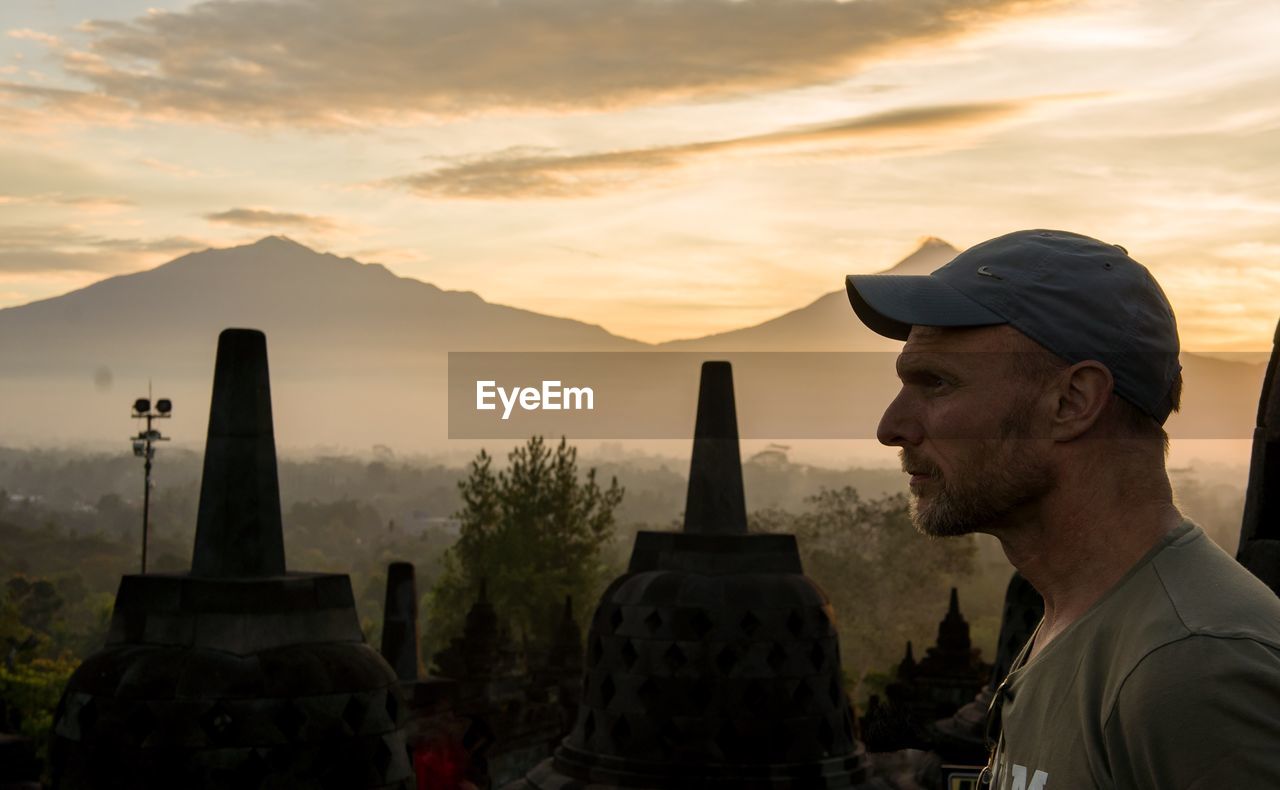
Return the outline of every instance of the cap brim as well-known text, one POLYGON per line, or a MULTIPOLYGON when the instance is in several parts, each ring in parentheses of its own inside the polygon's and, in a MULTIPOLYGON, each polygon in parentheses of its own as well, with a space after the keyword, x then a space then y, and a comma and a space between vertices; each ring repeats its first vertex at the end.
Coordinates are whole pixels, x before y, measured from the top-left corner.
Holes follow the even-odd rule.
POLYGON ((930 275, 847 275, 846 290, 853 309, 863 323, 878 335, 906 341, 912 326, 965 327, 1004 324, 1006 319, 978 303, 938 278, 930 275))

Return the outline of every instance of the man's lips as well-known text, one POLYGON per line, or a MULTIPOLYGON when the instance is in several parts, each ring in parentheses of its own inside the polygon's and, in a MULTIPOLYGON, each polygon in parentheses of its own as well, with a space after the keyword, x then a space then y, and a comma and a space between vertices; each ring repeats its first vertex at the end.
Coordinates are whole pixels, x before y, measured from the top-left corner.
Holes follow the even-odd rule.
POLYGON ((913 457, 904 450, 900 454, 903 472, 910 476, 909 485, 915 487, 941 477, 940 469, 925 459, 913 457))
POLYGON ((908 468, 903 470, 910 475, 909 484, 914 486, 928 481, 933 479, 937 476, 935 471, 926 469, 908 468))

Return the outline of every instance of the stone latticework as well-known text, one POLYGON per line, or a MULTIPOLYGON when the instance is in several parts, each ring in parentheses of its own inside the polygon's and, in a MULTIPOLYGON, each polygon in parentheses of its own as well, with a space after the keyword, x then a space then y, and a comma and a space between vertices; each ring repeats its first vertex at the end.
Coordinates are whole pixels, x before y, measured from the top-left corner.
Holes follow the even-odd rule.
POLYGON ((683 788, 853 788, 868 780, 866 755, 856 737, 851 705, 843 687, 837 634, 832 609, 824 593, 803 574, 794 535, 748 534, 729 363, 706 363, 703 369, 684 529, 679 533, 641 532, 637 537, 628 571, 607 588, 592 618, 587 638, 582 701, 575 727, 554 754, 513 787, 555 790, 586 787, 683 788))
POLYGON ((121 581, 105 646, 73 673, 56 711, 50 752, 54 788, 129 788, 351 790, 358 788, 412 788, 413 778, 402 732, 405 704, 394 670, 364 641, 347 575, 286 572, 264 335, 254 330, 225 330, 219 339, 192 570, 185 574, 127 575, 121 581))

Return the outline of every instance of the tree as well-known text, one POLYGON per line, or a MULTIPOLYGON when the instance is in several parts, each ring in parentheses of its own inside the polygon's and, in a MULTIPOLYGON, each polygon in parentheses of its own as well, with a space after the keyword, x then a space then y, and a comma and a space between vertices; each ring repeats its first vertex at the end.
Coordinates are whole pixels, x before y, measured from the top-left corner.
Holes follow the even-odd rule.
POLYGON ((55 618, 64 604, 54 583, 44 579, 30 580, 23 576, 14 576, 9 579, 6 585, 8 600, 15 605, 21 624, 31 630, 47 636, 52 632, 55 618))
POLYGON ((549 612, 557 611, 566 595, 573 595, 581 615, 584 604, 595 596, 607 573, 601 549, 612 538, 615 511, 625 492, 614 477, 606 489, 597 484, 595 468, 580 476, 575 451, 562 439, 554 451, 537 435, 508 455, 508 468, 494 472, 491 457, 483 449, 469 466, 469 475, 458 484, 463 506, 456 514, 461 523, 458 541, 445 555, 442 572, 429 597, 427 626, 432 648, 443 648, 448 637, 459 634, 466 614, 478 594, 481 581, 487 581, 487 594, 502 619, 519 636, 537 642, 545 636, 549 612))
POLYGON ((842 661, 848 674, 857 681, 869 671, 896 664, 907 640, 914 640, 918 650, 932 642, 940 619, 945 612, 949 588, 974 573, 976 545, 972 535, 955 538, 933 538, 920 534, 911 523, 906 495, 896 494, 868 501, 862 499, 854 488, 846 486, 840 489, 825 489, 808 499, 811 510, 798 514, 777 510, 755 511, 750 518, 753 531, 795 533, 806 572, 828 594, 836 614, 841 640, 842 661))

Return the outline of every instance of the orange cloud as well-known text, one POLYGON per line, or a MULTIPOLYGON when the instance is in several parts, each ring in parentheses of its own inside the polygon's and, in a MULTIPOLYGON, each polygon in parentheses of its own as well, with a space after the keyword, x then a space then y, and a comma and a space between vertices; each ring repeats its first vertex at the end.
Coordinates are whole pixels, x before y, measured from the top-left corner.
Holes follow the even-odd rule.
POLYGON ((6 226, 0 234, 0 275, 37 275, 44 277, 71 272, 113 274, 137 270, 143 261, 157 255, 170 255, 209 246, 201 241, 185 237, 163 237, 146 239, 105 237, 84 232, 73 226, 42 225, 38 226, 6 226))
POLYGON ((0 204, 25 205, 51 205, 74 206, 80 211, 96 213, 111 213, 136 206, 136 201, 121 196, 79 195, 54 192, 29 195, 0 193, 0 204))
POLYGON ((259 228, 296 227, 318 232, 333 230, 337 225, 331 218, 298 213, 280 212, 265 209, 245 208, 233 208, 225 211, 207 214, 203 217, 212 222, 246 227, 259 228))
MULTIPOLYGON (((509 0, 499 3, 474 0, 318 0, 308 3, 254 0, 246 2, 202 2, 180 12, 154 12, 130 21, 94 21, 81 26, 89 48, 64 54, 64 70, 93 86, 81 95, 113 100, 150 117, 208 120, 232 124, 355 126, 416 118, 530 109, 559 111, 594 110, 677 100, 703 100, 824 83, 848 78, 869 62, 923 44, 933 45, 969 33, 998 18, 1035 13, 1061 0, 869 0, 608 0, 509 0)), ((63 93, 32 94, 50 104, 83 101, 63 93)))
POLYGON ((54 87, 32 85, 10 81, 0 81, 0 120, 7 130, 39 135, 58 123, 127 126, 135 113, 128 104, 121 99, 94 92, 54 87))
POLYGON ((51 48, 60 47, 62 43, 60 39, 54 35, 26 28, 12 29, 7 31, 7 36, 14 39, 34 41, 45 45, 51 48))
POLYGON ((902 153, 953 145, 956 141, 952 135, 941 139, 938 134, 991 127, 1048 102, 1084 97, 1041 97, 1032 99, 906 108, 820 124, 743 137, 623 151, 569 155, 515 149, 466 160, 439 169, 393 179, 389 183, 406 187, 423 196, 451 198, 506 199, 537 197, 583 197, 626 186, 648 173, 678 168, 700 158, 742 150, 787 149, 802 146, 837 146, 855 143, 865 146, 854 153, 869 154, 902 153))

